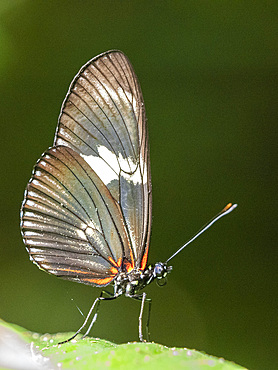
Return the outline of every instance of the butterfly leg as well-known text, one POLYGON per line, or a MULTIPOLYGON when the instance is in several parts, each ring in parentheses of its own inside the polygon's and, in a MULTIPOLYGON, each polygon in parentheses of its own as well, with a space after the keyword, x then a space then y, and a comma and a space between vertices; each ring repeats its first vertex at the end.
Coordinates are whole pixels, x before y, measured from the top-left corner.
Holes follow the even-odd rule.
POLYGON ((150 339, 150 328, 149 330, 150 323, 151 309, 151 305, 152 301, 151 298, 149 298, 147 299, 148 305, 148 313, 146 325, 146 330, 147 340, 149 343, 150 339))
POLYGON ((139 317, 139 338, 142 343, 144 341, 143 337, 142 324, 143 314, 145 302, 148 302, 148 313, 146 325, 146 329, 147 341, 151 340, 150 339, 150 335, 149 326, 150 322, 151 306, 152 301, 151 298, 146 298, 146 294, 145 292, 141 295, 136 295, 131 298, 133 298, 141 301, 141 305, 139 317))
MULTIPOLYGON (((100 297, 96 298, 96 299, 90 310, 89 314, 91 314, 91 313, 96 306, 96 311, 92 321, 84 335, 83 334, 82 339, 86 337, 89 333, 97 319, 99 307, 101 301, 110 300, 116 299, 118 296, 111 293, 107 291, 102 291, 100 297), (107 294, 107 297, 103 297, 103 294, 107 294)), ((89 316, 88 314, 87 318, 89 316)))
POLYGON ((91 329, 97 318, 98 310, 100 302, 100 301, 105 300, 111 300, 117 298, 117 296, 115 296, 111 293, 107 291, 102 291, 100 297, 96 298, 87 315, 82 325, 73 336, 64 341, 58 343, 58 344, 62 344, 70 341, 76 337, 86 325, 95 307, 96 307, 96 312, 90 325, 88 329, 82 338, 83 338, 88 334, 91 329), (110 296, 108 297, 103 297, 103 294, 106 294, 110 296))

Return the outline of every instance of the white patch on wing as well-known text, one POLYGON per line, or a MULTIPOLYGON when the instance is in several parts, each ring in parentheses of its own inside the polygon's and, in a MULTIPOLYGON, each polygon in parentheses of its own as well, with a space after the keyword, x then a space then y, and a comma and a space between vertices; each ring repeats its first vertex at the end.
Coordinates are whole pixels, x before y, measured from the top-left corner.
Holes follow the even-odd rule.
POLYGON ((122 173, 121 175, 126 181, 131 182, 135 185, 140 184, 142 183, 142 179, 140 171, 140 170, 139 166, 134 173, 133 171, 133 174, 127 174, 123 172, 122 173))
POLYGON ((113 153, 103 146, 98 149, 100 157, 98 157, 91 155, 85 155, 80 152, 80 155, 89 165, 103 182, 106 186, 113 180, 118 180, 118 174, 120 170, 117 159, 114 153, 113 153))
POLYGON ((91 155, 85 155, 80 152, 80 155, 89 165, 99 177, 103 182, 106 186, 113 180, 118 180, 120 171, 129 172, 134 170, 134 175, 130 175, 138 178, 135 180, 138 184, 140 172, 138 172, 137 163, 134 162, 134 158, 132 157, 123 158, 122 154, 120 152, 118 157, 105 146, 99 146, 98 149, 99 157, 91 155))
POLYGON ((77 228, 76 233, 81 239, 86 240, 87 239, 84 231, 80 229, 78 229, 77 228))
POLYGON ((86 234, 92 237, 93 237, 95 233, 94 234, 94 230, 90 227, 87 227, 85 231, 86 234))
POLYGON ((118 158, 120 165, 121 169, 125 172, 134 172, 136 170, 137 164, 138 163, 134 162, 134 158, 132 157, 123 158, 122 154, 120 152, 118 158))
POLYGON ((146 165, 142 158, 140 158, 140 166, 137 167, 135 171, 131 174, 126 173, 122 172, 121 175, 125 180, 129 182, 133 182, 134 185, 147 183, 147 172, 145 166, 146 168, 146 165))
POLYGON ((109 164, 117 174, 120 172, 119 164, 116 156, 115 153, 111 152, 108 148, 102 145, 101 145, 99 146, 98 147, 98 152, 101 158, 109 164))
MULTIPOLYGON (((105 146, 101 145, 97 148, 100 157, 92 155, 87 155, 80 153, 80 155, 89 165, 99 177, 107 187, 113 180, 119 180, 119 176, 120 172, 124 178, 128 181, 132 181, 136 184, 142 183, 142 179, 139 166, 131 156, 124 158, 121 153, 117 156, 105 146), (131 170, 132 174, 128 174, 131 170)), ((140 161, 141 171, 143 175, 143 183, 147 183, 147 173, 146 164, 140 155, 140 161)))

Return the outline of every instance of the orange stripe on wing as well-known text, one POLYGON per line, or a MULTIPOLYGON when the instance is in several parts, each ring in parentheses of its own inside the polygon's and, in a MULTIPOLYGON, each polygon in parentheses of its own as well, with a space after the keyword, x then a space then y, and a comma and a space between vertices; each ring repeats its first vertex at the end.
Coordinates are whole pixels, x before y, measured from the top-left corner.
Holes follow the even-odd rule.
POLYGON ((122 262, 122 258, 120 257, 117 262, 117 266, 120 267, 121 267, 122 262))
POLYGON ((140 269, 143 270, 145 269, 147 263, 148 255, 149 246, 146 246, 146 249, 141 261, 141 265, 140 269))
POLYGON ((117 266, 117 264, 112 257, 108 257, 108 259, 112 265, 113 264, 116 268, 117 266))
POLYGON ((122 262, 122 258, 120 257, 117 262, 117 263, 114 261, 112 257, 108 257, 108 259, 113 266, 110 269, 111 273, 115 276, 118 272, 120 267, 121 267, 122 262))
POLYGON ((105 285, 109 283, 114 279, 115 275, 105 278, 99 278, 87 279, 87 281, 101 286, 101 285, 105 285))
POLYGON ((58 271, 71 272, 77 274, 88 274, 92 275, 92 272, 91 271, 77 270, 72 269, 68 268, 69 269, 65 268, 59 268, 57 269, 58 271))
POLYGON ((120 257, 116 263, 112 257, 108 257, 108 259, 113 266, 117 268, 118 266, 118 268, 120 267, 122 262, 122 258, 120 257))
POLYGON ((118 269, 115 267, 111 267, 110 270, 113 275, 116 275, 118 273, 118 269))
POLYGON ((134 262, 134 258, 132 249, 131 248, 129 244, 130 254, 131 262, 131 266, 130 270, 134 269, 135 265, 134 262))
MULTIPOLYGON (((81 275, 79 278, 82 282, 83 281, 96 284, 101 286, 109 284, 115 277, 118 272, 118 269, 112 266, 110 270, 112 274, 107 277, 103 278, 86 278, 85 276, 83 279, 81 275)), ((77 276, 78 274, 83 275, 91 275, 94 273, 90 271, 87 271, 78 270, 62 268, 58 270, 60 271, 69 272, 76 274, 77 276)))

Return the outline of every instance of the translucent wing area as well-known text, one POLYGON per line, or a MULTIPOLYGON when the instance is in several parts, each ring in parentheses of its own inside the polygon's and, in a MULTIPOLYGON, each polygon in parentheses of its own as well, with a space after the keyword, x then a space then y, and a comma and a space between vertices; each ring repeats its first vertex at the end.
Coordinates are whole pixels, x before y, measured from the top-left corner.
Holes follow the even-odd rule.
POLYGON ((123 216, 135 263, 139 267, 144 268, 146 264, 151 225, 151 184, 148 139, 146 124, 144 103, 139 82, 127 57, 121 51, 110 51, 91 60, 82 68, 72 82, 62 107, 55 139, 54 145, 64 145, 70 147, 82 156, 104 183, 120 206, 123 216))
POLYGON ((41 157, 34 169, 33 175, 27 187, 21 213, 21 225, 24 241, 32 260, 41 268, 53 274, 63 278, 88 284, 103 285, 109 284, 117 274, 121 266, 123 256, 130 256, 130 246, 120 207, 111 195, 107 188, 83 158, 69 147, 58 146, 50 149, 41 157))

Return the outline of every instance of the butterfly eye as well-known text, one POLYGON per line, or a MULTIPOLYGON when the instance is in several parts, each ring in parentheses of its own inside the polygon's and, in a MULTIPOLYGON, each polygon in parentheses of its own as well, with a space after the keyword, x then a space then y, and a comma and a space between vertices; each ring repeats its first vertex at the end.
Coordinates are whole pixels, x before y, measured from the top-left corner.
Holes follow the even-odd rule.
POLYGON ((159 279, 161 279, 165 277, 166 277, 167 273, 167 268, 163 263, 159 262, 160 263, 156 263, 154 267, 154 276, 159 279))

